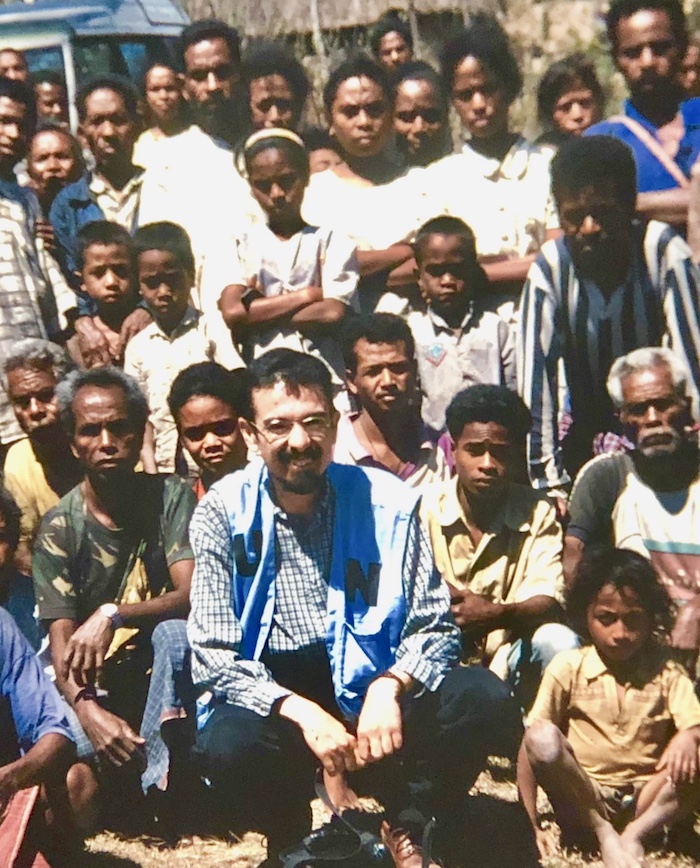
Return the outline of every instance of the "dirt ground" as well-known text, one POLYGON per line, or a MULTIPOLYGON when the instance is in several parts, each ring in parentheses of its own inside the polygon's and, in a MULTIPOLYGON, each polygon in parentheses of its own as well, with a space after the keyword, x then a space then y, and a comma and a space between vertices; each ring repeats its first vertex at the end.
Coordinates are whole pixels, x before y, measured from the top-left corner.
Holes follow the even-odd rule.
MULTIPOLYGON (((126 840, 107 833, 101 833, 88 841, 86 865, 92 868, 200 868, 256 868, 265 857, 264 838, 250 831, 242 839, 229 841, 194 838, 183 839, 176 847, 167 847, 161 842, 149 839, 126 840)), ((477 780, 470 799, 470 858, 468 864, 474 868, 523 868, 524 863, 518 843, 521 814, 515 808, 517 794, 511 770, 495 764, 477 780)), ((693 857, 667 853, 651 854, 648 868, 700 868, 700 834, 693 857)), ((587 861, 578 853, 563 852, 543 863, 543 868, 601 868, 602 862, 587 861)), ((542 793, 541 810, 546 811, 548 806, 542 793)), ((315 810, 316 823, 322 819, 322 811, 315 810)))

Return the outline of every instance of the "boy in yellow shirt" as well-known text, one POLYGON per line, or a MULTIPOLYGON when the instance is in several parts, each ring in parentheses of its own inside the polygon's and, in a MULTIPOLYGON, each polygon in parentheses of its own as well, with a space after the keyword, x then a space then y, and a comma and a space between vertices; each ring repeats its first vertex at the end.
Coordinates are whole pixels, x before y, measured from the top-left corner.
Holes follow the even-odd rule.
POLYGON ((670 599, 648 560, 630 550, 604 548, 586 552, 569 594, 568 609, 574 626, 589 645, 557 655, 545 671, 518 758, 518 787, 543 856, 551 855, 551 842, 537 824, 536 793, 538 783, 547 792, 566 844, 600 850, 605 868, 638 868, 646 865, 643 842, 651 835, 691 814, 700 804, 699 750, 700 742, 700 706, 692 682, 681 666, 672 660, 664 643, 673 623, 670 599))

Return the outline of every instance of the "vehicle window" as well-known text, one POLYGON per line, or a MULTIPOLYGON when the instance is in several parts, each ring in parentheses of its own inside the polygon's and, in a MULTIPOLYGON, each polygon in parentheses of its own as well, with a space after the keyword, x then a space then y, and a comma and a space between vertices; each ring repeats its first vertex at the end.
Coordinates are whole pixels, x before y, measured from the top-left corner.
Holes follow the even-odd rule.
POLYGON ((24 55, 26 59, 31 73, 43 72, 49 70, 57 72, 65 77, 65 71, 63 57, 63 52, 60 46, 47 47, 25 50, 24 55))
POLYGON ((119 47, 123 60, 126 65, 130 77, 135 81, 140 82, 151 64, 151 59, 148 47, 145 42, 127 41, 119 41, 119 47))
POLYGON ((74 61, 77 80, 82 82, 89 78, 106 74, 123 72, 121 65, 121 57, 117 58, 120 65, 115 68, 114 59, 114 48, 107 39, 94 39, 84 40, 76 40, 74 47, 74 61))

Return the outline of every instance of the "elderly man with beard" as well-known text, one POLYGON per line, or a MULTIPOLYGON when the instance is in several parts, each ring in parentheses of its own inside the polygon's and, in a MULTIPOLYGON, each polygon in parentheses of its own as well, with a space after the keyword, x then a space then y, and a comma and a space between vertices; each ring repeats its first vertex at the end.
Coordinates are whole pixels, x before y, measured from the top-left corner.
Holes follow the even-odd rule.
POLYGON ((617 360, 610 371, 607 386, 625 431, 635 445, 635 450, 627 454, 600 455, 584 466, 575 483, 570 506, 570 521, 565 539, 565 575, 570 584, 583 550, 594 543, 613 542, 616 546, 632 549, 650 558, 679 609, 671 639, 671 645, 694 659, 700 648, 700 560, 698 553, 696 511, 700 502, 700 456, 687 393, 688 374, 681 360, 666 348, 641 348, 617 360))
POLYGON ((699 274, 685 241, 663 222, 635 220, 636 183, 634 157, 626 145, 611 136, 592 136, 565 143, 552 161, 552 187, 565 237, 546 243, 530 269, 521 302, 521 322, 518 337, 518 388, 533 417, 533 426, 528 445, 529 472, 533 485, 557 496, 561 513, 566 511, 564 489, 594 452, 610 451, 610 440, 616 447, 621 433, 604 381, 614 359, 643 346, 670 346, 690 373, 687 392, 697 407, 700 372, 699 274), (566 435, 560 438, 561 395, 567 392, 572 423, 566 435))
POLYGON ((26 437, 12 444, 7 454, 4 470, 4 484, 21 509, 21 535, 15 559, 19 569, 27 575, 31 574, 31 552, 37 530, 44 514, 58 503, 59 499, 78 483, 82 475, 80 467, 71 450, 69 439, 60 423, 55 388, 72 366, 64 350, 52 343, 42 339, 29 338, 17 342, 5 359, 3 368, 7 393, 18 423, 26 437))
POLYGON ((464 829, 462 813, 470 787, 490 751, 499 751, 518 737, 519 716, 507 689, 495 676, 479 668, 459 667, 460 635, 450 615, 448 594, 435 568, 429 541, 417 518, 418 493, 383 471, 331 463, 337 420, 329 371, 318 359, 286 349, 268 351, 250 365, 251 387, 241 426, 247 445, 262 458, 214 484, 197 508, 189 531, 196 558, 188 632, 192 650, 194 680, 211 693, 208 705, 200 709, 200 729, 195 751, 202 773, 229 809, 268 833, 269 857, 299 840, 310 828, 309 799, 316 765, 332 777, 349 774, 352 787, 370 792, 386 807, 385 840, 396 865, 419 866, 422 862, 418 819, 435 815, 447 834, 464 829))

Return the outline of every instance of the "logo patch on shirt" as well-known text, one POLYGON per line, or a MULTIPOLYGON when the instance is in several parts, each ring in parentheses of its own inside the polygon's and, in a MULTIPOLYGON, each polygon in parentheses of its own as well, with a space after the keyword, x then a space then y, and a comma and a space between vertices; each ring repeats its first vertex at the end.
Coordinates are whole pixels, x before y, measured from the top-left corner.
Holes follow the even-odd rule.
POLYGON ((246 578, 254 578, 261 560, 262 548, 262 532, 255 529, 252 533, 252 542, 254 553, 252 562, 248 560, 248 556, 246 550, 244 536, 241 534, 235 535, 233 539, 233 552, 237 570, 241 577, 246 578))
POLYGON ((436 367, 439 366, 444 359, 447 353, 445 347, 441 344, 435 343, 423 351, 424 358, 431 364, 436 367))
POLYGON ((352 605, 358 592, 367 607, 376 607, 378 598, 378 589, 381 567, 379 563, 369 563, 366 576, 359 561, 351 558, 347 560, 345 576, 345 594, 347 603, 352 605))

